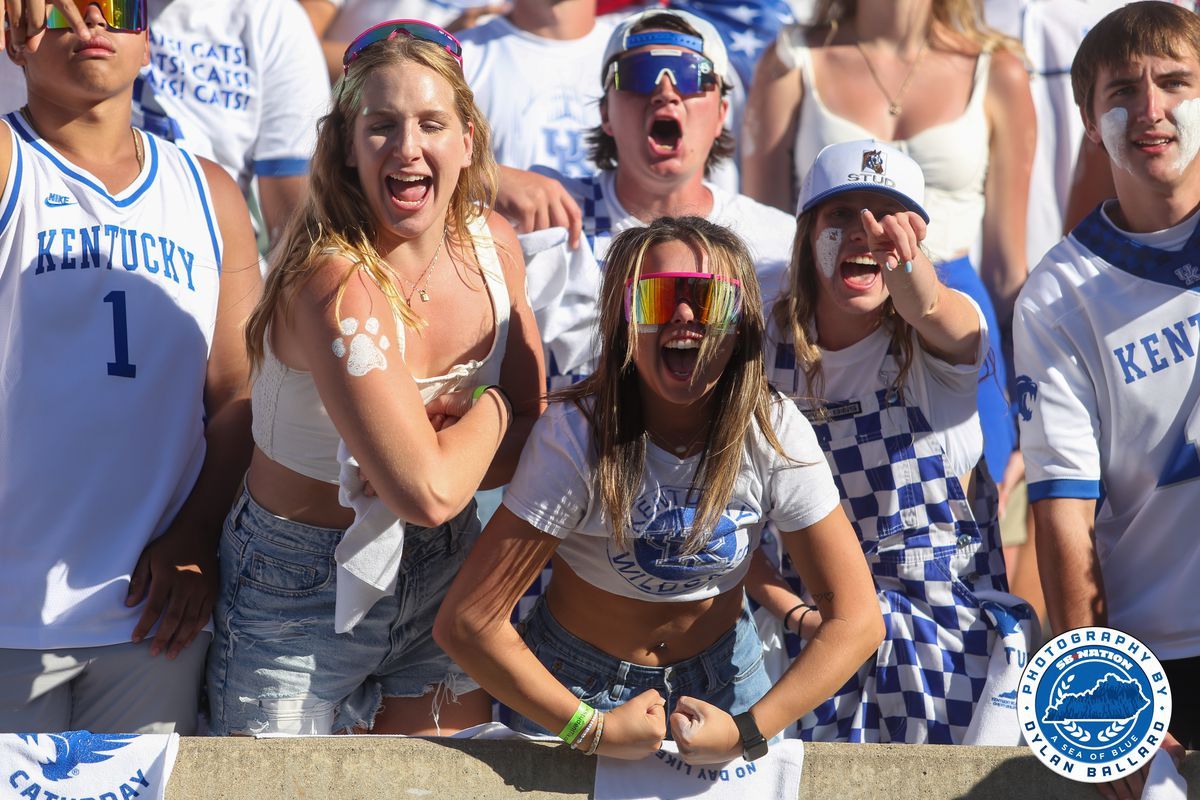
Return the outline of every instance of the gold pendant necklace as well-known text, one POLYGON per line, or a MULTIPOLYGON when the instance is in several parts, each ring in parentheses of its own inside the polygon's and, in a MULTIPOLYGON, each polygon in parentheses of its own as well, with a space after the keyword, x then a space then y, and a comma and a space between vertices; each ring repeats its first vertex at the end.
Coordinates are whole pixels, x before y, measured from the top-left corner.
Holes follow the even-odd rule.
MULTIPOLYGON (((422 302, 429 302, 430 298, 425 288, 420 288, 420 283, 425 282, 428 287, 428 279, 437 261, 446 239, 447 233, 444 228, 442 237, 429 264, 418 280, 412 283, 412 288, 405 298, 406 304, 411 305, 411 299, 415 293, 421 298, 422 302)), ((403 276, 399 276, 403 282, 409 282, 403 276)))
POLYGON ((890 115, 894 117, 899 116, 902 110, 901 101, 928 48, 930 38, 926 37, 899 89, 894 99, 885 87, 878 74, 873 63, 860 42, 856 41, 855 45, 863 58, 870 74, 877 86, 888 102, 888 110, 890 115))

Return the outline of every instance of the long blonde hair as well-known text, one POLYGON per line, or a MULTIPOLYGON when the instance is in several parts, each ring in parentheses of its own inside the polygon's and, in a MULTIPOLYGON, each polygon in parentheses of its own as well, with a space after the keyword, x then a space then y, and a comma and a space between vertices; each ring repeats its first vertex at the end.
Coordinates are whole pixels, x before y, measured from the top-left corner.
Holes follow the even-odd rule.
POLYGON ((497 169, 490 143, 490 131, 485 117, 478 109, 458 63, 439 45, 401 35, 367 47, 351 65, 348 74, 334 86, 332 109, 318 122, 318 134, 305 197, 269 258, 272 264, 262 298, 248 320, 245 336, 251 362, 256 368, 263 360, 265 335, 276 314, 286 310, 297 289, 312 276, 315 268, 331 255, 342 255, 354 265, 342 279, 336 298, 339 304, 348 282, 361 270, 382 289, 394 315, 406 326, 418 329, 424 324, 404 300, 391 270, 374 245, 376 230, 356 170, 347 164, 347 155, 352 149, 354 119, 362 112, 364 84, 376 70, 407 62, 430 68, 452 86, 456 112, 463 129, 474 129, 471 162, 461 170, 447 212, 446 225, 449 242, 464 247, 470 240, 469 224, 477 217, 486 216, 494 204, 497 188, 497 169))
MULTIPOLYGON (((786 457, 771 425, 769 405, 772 394, 766 379, 763 350, 764 322, 761 294, 752 260, 743 242, 730 230, 695 216, 659 218, 648 226, 630 229, 615 235, 608 250, 600 300, 600 355, 597 370, 583 381, 553 394, 552 401, 572 401, 590 419, 602 506, 611 522, 617 546, 624 546, 631 508, 643 481, 647 438, 634 355, 638 333, 634 320, 624 318, 626 282, 639 280, 648 249, 675 240, 707 254, 712 272, 733 276, 742 284, 742 306, 732 354, 712 393, 713 416, 688 497, 699 497, 694 523, 684 543, 684 553, 700 552, 725 508, 740 470, 746 438, 754 422, 775 450, 786 457)), ((721 345, 723 336, 705 335, 693 375, 700 376, 721 345)))
MULTIPOLYGON (((985 51, 1000 49, 1008 50, 1024 59, 1024 52, 1019 42, 990 27, 985 23, 981 3, 977 0, 932 0, 932 19, 949 31, 959 34, 985 51)), ((858 0, 819 0, 813 19, 813 27, 829 26, 829 38, 836 34, 839 23, 857 15, 858 0)))
MULTIPOLYGON (((815 338, 815 319, 819 288, 811 236, 819 206, 799 215, 786 286, 775 305, 771 322, 779 334, 790 335, 795 352, 796 368, 803 371, 806 379, 808 400, 818 409, 823 406, 823 379, 821 371, 821 350, 815 338)), ((881 311, 881 324, 890 331, 891 350, 895 355, 899 370, 892 387, 902 398, 903 387, 914 358, 914 338, 910 324, 896 311, 890 295, 884 301, 881 311)))

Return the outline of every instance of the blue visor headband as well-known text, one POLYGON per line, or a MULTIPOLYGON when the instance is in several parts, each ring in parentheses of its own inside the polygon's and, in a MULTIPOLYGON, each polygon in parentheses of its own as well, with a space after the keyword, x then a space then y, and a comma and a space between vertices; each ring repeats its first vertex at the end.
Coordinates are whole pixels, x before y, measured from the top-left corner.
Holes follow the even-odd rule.
POLYGON ((703 53, 703 41, 701 37, 673 31, 653 31, 629 35, 626 39, 623 50, 627 51, 646 45, 672 45, 682 47, 699 53, 703 53))
POLYGON ((663 74, 668 75, 678 93, 682 95, 697 95, 718 87, 718 78, 711 60, 695 52, 657 51, 651 50, 621 57, 609 67, 609 80, 615 89, 645 95, 653 94, 660 82, 663 74))

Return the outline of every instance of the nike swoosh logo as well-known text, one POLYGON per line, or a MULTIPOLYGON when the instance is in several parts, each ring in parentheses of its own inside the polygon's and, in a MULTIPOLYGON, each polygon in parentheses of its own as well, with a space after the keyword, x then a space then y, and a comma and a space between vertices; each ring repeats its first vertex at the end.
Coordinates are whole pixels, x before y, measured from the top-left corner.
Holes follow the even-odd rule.
POLYGON ((46 198, 44 202, 47 207, 62 207, 76 204, 76 201, 67 199, 59 200, 50 198, 46 198))

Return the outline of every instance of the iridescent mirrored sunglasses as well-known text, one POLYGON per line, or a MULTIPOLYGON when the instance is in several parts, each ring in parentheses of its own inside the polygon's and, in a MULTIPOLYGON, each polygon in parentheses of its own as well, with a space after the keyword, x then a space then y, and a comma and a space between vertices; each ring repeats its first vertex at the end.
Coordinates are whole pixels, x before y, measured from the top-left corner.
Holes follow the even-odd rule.
MULTIPOLYGON (((147 29, 147 15, 146 0, 75 0, 75 5, 81 15, 86 16, 89 7, 96 6, 101 12, 109 29, 120 32, 141 32, 147 29)), ((50 29, 68 29, 72 27, 70 21, 55 7, 51 7, 47 16, 46 27, 50 29)))
POLYGON ((374 44, 392 39, 399 35, 403 35, 442 46, 462 67, 462 46, 458 39, 440 27, 419 20, 399 19, 381 23, 366 30, 353 40, 347 48, 343 57, 343 65, 344 75, 348 74, 349 66, 361 54, 364 49, 374 44))
POLYGON ((711 273, 676 272, 642 273, 635 286, 632 278, 626 283, 625 315, 627 320, 632 320, 640 329, 647 327, 654 329, 669 322, 673 318, 680 303, 687 302, 692 308, 696 320, 717 332, 732 331, 740 315, 742 300, 741 284, 739 280, 711 273))

